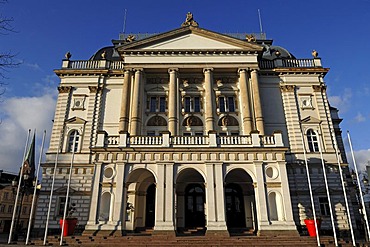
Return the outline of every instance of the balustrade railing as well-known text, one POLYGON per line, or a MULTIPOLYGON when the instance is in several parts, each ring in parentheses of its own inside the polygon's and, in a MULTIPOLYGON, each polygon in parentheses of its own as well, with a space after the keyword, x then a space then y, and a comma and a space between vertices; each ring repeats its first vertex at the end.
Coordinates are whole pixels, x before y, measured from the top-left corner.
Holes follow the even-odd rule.
POLYGON ((171 144, 176 145, 209 145, 208 136, 175 136, 171 138, 171 144))
POLYGON ((75 69, 95 69, 99 68, 99 61, 97 60, 79 60, 75 61, 69 61, 68 68, 75 69))
POLYGON ((161 136, 129 136, 128 134, 124 134, 108 136, 105 131, 98 134, 98 142, 96 147, 147 147, 173 147, 190 146, 197 147, 195 146, 212 147, 282 147, 284 146, 281 133, 277 132, 270 136, 261 136, 257 133, 253 133, 248 136, 217 136, 217 134, 213 133, 208 136, 170 136, 170 134, 164 134, 161 136))
POLYGON ((219 144, 222 145, 251 145, 252 143, 252 141, 251 136, 219 136, 219 144))
POLYGON ((259 63, 259 67, 262 69, 283 68, 307 68, 322 67, 320 58, 315 58, 313 59, 285 59, 265 60, 260 60, 259 63))
POLYGON ((109 69, 116 70, 125 68, 124 67, 124 62, 122 61, 111 61, 110 64, 109 69))

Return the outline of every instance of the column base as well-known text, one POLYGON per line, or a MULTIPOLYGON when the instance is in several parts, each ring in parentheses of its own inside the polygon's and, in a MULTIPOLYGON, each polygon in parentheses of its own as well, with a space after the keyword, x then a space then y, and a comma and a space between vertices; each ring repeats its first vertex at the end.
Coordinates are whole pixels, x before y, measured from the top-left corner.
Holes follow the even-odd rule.
POLYGON ((259 230, 257 232, 257 236, 277 236, 281 235, 290 236, 299 236, 299 233, 296 226, 293 222, 273 222, 268 225, 261 225, 259 226, 259 230))

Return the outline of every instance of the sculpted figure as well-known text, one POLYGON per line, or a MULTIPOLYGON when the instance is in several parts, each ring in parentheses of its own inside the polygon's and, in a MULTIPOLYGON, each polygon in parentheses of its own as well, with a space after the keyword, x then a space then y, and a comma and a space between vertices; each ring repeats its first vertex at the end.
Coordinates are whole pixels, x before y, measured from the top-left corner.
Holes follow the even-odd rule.
POLYGON ((188 12, 186 16, 186 18, 185 22, 183 22, 181 26, 183 27, 186 26, 192 26, 197 27, 198 25, 198 24, 193 18, 193 14, 190 12, 188 12))

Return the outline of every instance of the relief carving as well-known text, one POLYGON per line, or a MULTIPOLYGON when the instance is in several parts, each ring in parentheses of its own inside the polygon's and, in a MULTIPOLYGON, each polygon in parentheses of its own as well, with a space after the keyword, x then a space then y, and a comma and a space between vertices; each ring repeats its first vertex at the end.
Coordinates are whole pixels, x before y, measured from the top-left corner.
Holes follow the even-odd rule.
POLYGON ((58 89, 59 93, 69 93, 71 91, 72 87, 70 86, 59 86, 58 89))
POLYGON ((293 85, 281 85, 280 88, 282 92, 294 92, 295 86, 293 85))

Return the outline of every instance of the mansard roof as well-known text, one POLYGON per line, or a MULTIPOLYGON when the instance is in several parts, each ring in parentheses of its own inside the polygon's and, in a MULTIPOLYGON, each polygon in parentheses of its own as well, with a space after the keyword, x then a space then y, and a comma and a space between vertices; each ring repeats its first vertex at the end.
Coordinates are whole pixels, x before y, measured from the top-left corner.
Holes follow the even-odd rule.
MULTIPOLYGON (((249 42, 246 40, 242 40, 222 34, 201 28, 192 26, 186 26, 180 28, 139 40, 122 43, 115 48, 121 53, 122 52, 142 50, 171 50, 169 51, 181 50, 234 50, 257 53, 262 53, 264 47, 261 45, 254 42, 249 42)), ((115 44, 117 41, 113 41, 115 44)))

